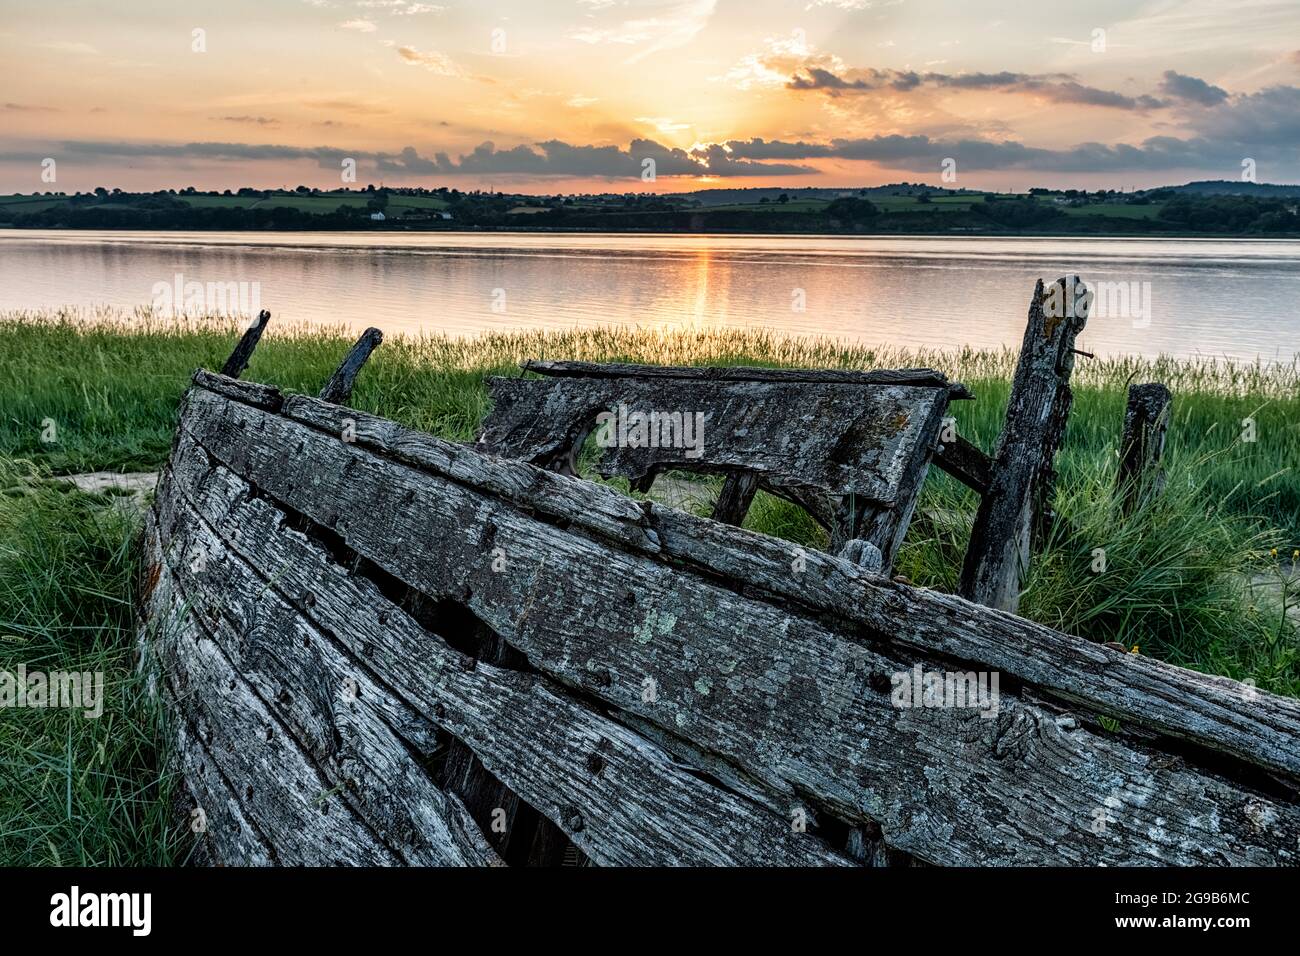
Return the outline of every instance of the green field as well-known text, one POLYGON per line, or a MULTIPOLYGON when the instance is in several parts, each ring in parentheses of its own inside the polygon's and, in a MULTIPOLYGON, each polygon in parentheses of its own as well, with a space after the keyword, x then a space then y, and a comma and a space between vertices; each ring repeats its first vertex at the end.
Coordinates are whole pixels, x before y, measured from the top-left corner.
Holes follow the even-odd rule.
POLYGON ((1153 203, 1146 205, 1119 203, 1098 203, 1078 207, 1062 206, 1062 211, 1068 215, 1077 216, 1102 216, 1115 218, 1136 219, 1156 219, 1164 205, 1160 203, 1153 203))
POLYGON ((450 203, 440 197, 432 196, 411 196, 394 194, 390 196, 388 204, 390 208, 409 208, 425 210, 439 210, 446 209, 450 203))
POLYGON ((820 212, 826 208, 829 202, 824 200, 792 200, 786 203, 773 202, 765 203, 739 203, 700 207, 700 211, 715 212, 750 211, 773 212, 797 212, 801 213, 820 212))
POLYGON ((260 198, 251 196, 195 195, 178 197, 187 204, 196 208, 251 208, 261 202, 260 198))
POLYGON ((29 213, 42 211, 62 205, 67 201, 59 198, 35 197, 21 197, 20 196, 0 196, 0 214, 7 213, 29 213))
MULTIPOLYGON (((231 195, 181 194, 174 197, 194 208, 242 208, 251 209, 290 208, 321 214, 333 213, 342 205, 363 209, 374 197, 375 193, 351 192, 331 192, 313 195, 284 191, 274 193, 268 197, 231 195)), ((24 196, 0 196, 0 214, 38 212, 64 205, 70 200, 66 197, 24 196)), ((388 207, 398 213, 407 210, 441 210, 448 207, 447 201, 437 196, 411 196, 392 193, 389 197, 388 207)), ((120 201, 112 197, 94 204, 97 209, 122 209, 135 208, 130 197, 125 195, 120 201)))
MULTIPOLYGON (((192 206, 203 207, 290 208, 322 214, 335 212, 340 205, 363 209, 374 198, 374 194, 351 192, 335 192, 313 195, 284 192, 274 194, 267 198, 227 196, 185 196, 179 197, 192 206)), ((387 209, 396 212, 404 210, 441 210, 447 207, 447 202, 439 197, 390 194, 387 209)))
MULTIPOLYGON (((898 195, 872 195, 864 197, 883 213, 922 213, 937 214, 953 212, 966 212, 983 201, 981 195, 960 195, 952 196, 931 194, 929 202, 921 202, 918 196, 898 195)), ((770 213, 779 212, 820 213, 830 205, 830 199, 796 199, 786 203, 770 202, 734 203, 701 207, 700 211, 710 212, 719 211, 729 212, 750 211, 770 213)), ((1106 208, 1129 209, 1123 204, 1107 204, 1106 208)), ((1024 198, 1012 196, 1003 196, 999 198, 1024 198)), ((1147 209, 1159 207, 1133 207, 1147 209)))

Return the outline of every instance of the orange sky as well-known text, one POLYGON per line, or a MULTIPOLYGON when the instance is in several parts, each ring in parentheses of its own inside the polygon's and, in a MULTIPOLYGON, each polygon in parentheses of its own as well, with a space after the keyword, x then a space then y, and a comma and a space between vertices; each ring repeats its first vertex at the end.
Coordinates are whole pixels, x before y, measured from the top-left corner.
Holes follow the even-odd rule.
POLYGON ((666 0, 545 0, 541 2, 422 3, 409 0, 266 0, 19 3, 0 0, 0 191, 311 185, 343 186, 346 160, 356 160, 358 182, 528 191, 673 191, 711 186, 869 185, 906 179, 960 187, 1140 186, 1202 178, 1241 178, 1244 159, 1253 160, 1259 181, 1300 180, 1300 5, 1291 0, 1163 0, 1151 3, 919 2, 915 0, 666 0), (46 159, 54 160, 55 182, 41 179, 46 159))

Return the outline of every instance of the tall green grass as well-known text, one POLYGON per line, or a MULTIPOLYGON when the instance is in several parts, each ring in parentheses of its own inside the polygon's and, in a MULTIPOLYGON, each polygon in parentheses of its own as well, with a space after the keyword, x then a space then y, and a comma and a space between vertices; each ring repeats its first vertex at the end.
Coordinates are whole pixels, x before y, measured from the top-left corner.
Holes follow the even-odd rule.
POLYGON ((173 783, 163 772, 166 718, 135 672, 133 656, 136 513, 114 504, 41 479, 28 465, 0 460, 0 670, 99 672, 104 675, 103 713, 95 719, 65 708, 0 708, 0 865, 167 865, 177 858, 169 810, 173 783))
MULTIPOLYGON (((232 320, 178 320, 104 310, 90 313, 53 312, 0 314, 0 456, 32 458, 59 472, 154 469, 165 459, 170 444, 177 400, 195 367, 220 368, 241 330, 232 320)), ((463 339, 435 336, 391 338, 375 353, 360 378, 353 404, 450 439, 468 440, 488 408, 482 381, 489 374, 518 374, 517 362, 534 357, 682 364, 753 364, 834 368, 935 367, 972 387, 978 400, 951 406, 962 434, 990 449, 999 431, 1015 360, 1014 351, 936 351, 871 349, 825 341, 784 338, 758 330, 663 331, 638 329, 598 329, 547 333, 527 331, 463 339)), ((1076 399, 1060 464, 1065 480, 1116 456, 1128 381, 1162 381, 1175 392, 1175 408, 1168 453, 1172 463, 1199 462, 1197 477, 1209 497, 1233 511, 1262 518, 1297 539, 1300 532, 1300 365, 1238 365, 1216 360, 1079 359, 1074 375, 1076 399), (1255 442, 1241 441, 1244 419, 1254 418, 1255 442)), ((356 337, 343 329, 277 328, 274 322, 244 377, 293 391, 316 392, 356 337)))

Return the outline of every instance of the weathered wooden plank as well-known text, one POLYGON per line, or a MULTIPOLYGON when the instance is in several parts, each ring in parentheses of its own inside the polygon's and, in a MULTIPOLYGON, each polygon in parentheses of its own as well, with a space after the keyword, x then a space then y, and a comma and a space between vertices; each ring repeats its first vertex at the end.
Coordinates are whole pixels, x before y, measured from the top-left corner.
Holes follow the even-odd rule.
POLYGON ((995 466, 977 512, 958 588, 963 596, 982 604, 1014 612, 1018 606, 1021 579, 1028 566, 1033 526, 1050 505, 1055 456, 1062 439, 1072 399, 1068 381, 1074 364, 1074 342, 1086 323, 1091 297, 1076 276, 1067 276, 1046 287, 1040 279, 1035 289, 1003 427, 994 456, 995 466))
POLYGON ((318 395, 321 400, 337 404, 345 404, 350 400, 359 372, 372 353, 383 342, 383 334, 378 328, 370 327, 365 330, 318 395))
POLYGON ((236 861, 242 866, 269 866, 277 863, 277 850, 265 842, 255 827, 244 815, 229 783, 221 778, 216 762, 203 748, 186 723, 177 720, 174 755, 190 798, 182 804, 183 824, 188 827, 196 844, 195 855, 204 854, 211 860, 236 861))
POLYGON ((993 462, 989 456, 962 436, 957 435, 953 441, 942 443, 933 457, 933 464, 983 495, 988 489, 992 478, 993 462))
MULTIPOLYGON (((198 844, 196 855, 220 861, 236 860, 247 866, 273 865, 277 853, 243 814, 230 783, 221 777, 216 762, 203 746, 187 721, 177 714, 171 722, 173 748, 171 759, 183 778, 188 798, 179 807, 184 825, 198 844)), ((159 670, 156 656, 176 635, 168 633, 175 609, 171 594, 166 589, 155 598, 153 592, 161 575, 162 551, 155 524, 147 522, 143 543, 142 556, 149 588, 141 598, 154 611, 147 625, 141 629, 141 648, 140 665, 149 676, 152 692, 157 693, 159 679, 166 680, 159 670)))
POLYGON ((177 714, 187 721, 228 784, 241 812, 275 849, 277 862, 287 865, 391 865, 398 860, 348 809, 330 785, 318 774, 277 719, 271 715, 214 644, 204 636, 195 616, 175 589, 167 562, 161 564, 153 617, 175 614, 176 639, 160 660, 177 714), (265 745, 250 749, 251 740, 263 740, 265 745))
POLYGON ((271 317, 271 312, 262 309, 254 322, 245 331, 221 370, 222 374, 237 379, 248 366, 252 355, 271 317))
POLYGON ((271 411, 278 411, 283 400, 278 390, 268 385, 241 381, 231 377, 210 372, 204 369, 199 369, 194 372, 192 379, 193 384, 240 402, 271 411))
POLYGON ((996 717, 986 720, 966 710, 893 707, 889 700, 889 675, 907 672, 916 663, 943 670, 943 660, 901 654, 884 633, 858 634, 737 593, 692 573, 561 530, 461 486, 375 457, 350 444, 265 414, 193 393, 186 421, 204 447, 275 497, 284 498, 401 580, 433 596, 456 596, 537 666, 730 762, 779 792, 784 786, 808 794, 849 823, 880 822, 887 842, 933 862, 1279 862, 1295 859, 1292 833, 1300 820, 1294 801, 1237 784, 1138 739, 1101 734, 1026 699, 1004 694, 996 717), (1113 804, 1124 807, 1099 833, 1089 826, 1113 804), (491 569, 498 548, 507 562, 501 572, 491 569), (645 699, 647 678, 656 692, 645 699))
MULTIPOLYGON (((928 472, 935 439, 934 432, 928 432, 923 443, 911 449, 900 469, 900 477, 897 503, 892 508, 874 508, 857 521, 845 536, 850 540, 861 540, 875 546, 881 557, 880 573, 888 573, 904 540, 919 498, 921 487, 928 472)), ((937 417, 932 423, 936 431, 942 422, 937 417)), ((838 540, 832 538, 837 554, 841 547, 838 540)))
POLYGON ((1129 386, 1116 486, 1125 513, 1131 513, 1152 497, 1160 494, 1165 480, 1160 466, 1172 407, 1172 395, 1167 387, 1157 382, 1129 386))
MULTIPOLYGON (((533 674, 511 672, 468 658, 449 647, 439 635, 422 628, 364 577, 350 576, 306 536, 283 526, 284 515, 264 500, 248 496, 248 485, 224 469, 208 470, 204 454, 185 437, 177 449, 178 491, 203 519, 205 546, 219 551, 225 541, 238 558, 213 560, 238 580, 226 582, 226 592, 243 598, 260 588, 262 599, 296 607, 304 622, 286 623, 280 637, 286 656, 311 642, 322 655, 333 642, 349 653, 360 701, 377 694, 404 707, 409 700, 428 719, 466 742, 485 765, 560 826, 597 862, 627 864, 730 864, 807 865, 849 862, 813 836, 795 833, 787 821, 679 769, 664 752, 637 735, 575 702, 566 691, 533 674)), ((374 781, 381 799, 404 805, 412 793, 374 781)))
MULTIPOLYGON (((224 542, 182 507, 170 539, 180 555, 203 554, 202 562, 172 561, 169 570, 195 609, 215 609, 218 615, 205 618, 206 632, 263 701, 286 725, 331 785, 406 863, 417 865, 497 865, 500 861, 463 806, 437 788, 412 758, 407 744, 430 754, 436 747, 432 727, 411 708, 395 701, 303 621, 294 608, 270 591, 230 554, 224 542)), ((245 746, 257 749, 263 741, 250 739, 245 746)))
MULTIPOLYGON (((442 786, 462 799, 475 819, 479 821, 492 845, 509 865, 554 866, 562 862, 564 850, 574 846, 552 821, 540 814, 487 769, 471 748, 459 738, 451 737, 439 779, 442 786), (538 857, 533 854, 539 843, 549 855, 538 857), (544 839, 539 831, 555 831, 555 839, 544 839)), ((456 634, 458 648, 477 662, 505 668, 527 668, 527 660, 469 614, 461 615, 462 620, 452 623, 447 614, 417 592, 408 591, 405 607, 417 621, 430 622, 436 620, 437 626, 456 634)))
POLYGON ((1126 723, 1139 724, 1264 767, 1300 777, 1300 702, 1247 688, 1233 680, 1198 673, 1107 648, 947 594, 870 578, 844 561, 782 541, 648 503, 638 504, 607 487, 563 478, 514 461, 492 459, 375 416, 339 410, 308 399, 293 398, 284 413, 328 434, 341 435, 345 416, 353 427, 355 444, 482 491, 560 523, 577 527, 643 553, 678 562, 820 613, 844 618, 921 652, 984 665, 1015 676, 1038 691, 1126 723))
MULTIPOLYGON (((208 567, 208 551, 172 540, 170 532, 186 508, 178 490, 176 466, 184 461, 178 437, 174 455, 162 479, 149 529, 157 542, 149 556, 148 627, 153 636, 146 653, 175 707, 174 714, 199 745, 200 777, 206 776, 217 803, 200 807, 204 814, 223 811, 220 784, 235 800, 240 816, 271 850, 275 862, 290 865, 390 865, 399 859, 339 798, 340 789, 322 777, 283 723, 235 670, 220 647, 211 641, 208 629, 220 620, 219 602, 194 600, 179 583, 176 570, 208 567)), ((214 842, 213 852, 252 864, 261 859, 243 843, 214 842)))
POLYGON ((948 389, 951 399, 967 399, 974 397, 962 383, 950 382, 945 374, 933 369, 868 370, 804 369, 795 368, 662 366, 622 363, 598 363, 571 361, 528 360, 520 364, 523 370, 550 377, 609 378, 667 378, 714 381, 791 382, 829 384, 886 385, 902 385, 948 389))
POLYGON ((762 487, 807 504, 818 519, 830 525, 844 496, 891 508, 905 504, 902 489, 913 489, 915 473, 929 457, 948 402, 942 390, 909 386, 852 386, 837 384, 661 379, 563 379, 551 382, 499 378, 488 381, 496 405, 483 427, 479 450, 543 465, 569 456, 576 443, 596 425, 596 439, 605 448, 597 467, 607 477, 618 475, 634 480, 668 469, 753 472, 762 487), (597 425, 598 416, 613 411, 613 416, 597 425))

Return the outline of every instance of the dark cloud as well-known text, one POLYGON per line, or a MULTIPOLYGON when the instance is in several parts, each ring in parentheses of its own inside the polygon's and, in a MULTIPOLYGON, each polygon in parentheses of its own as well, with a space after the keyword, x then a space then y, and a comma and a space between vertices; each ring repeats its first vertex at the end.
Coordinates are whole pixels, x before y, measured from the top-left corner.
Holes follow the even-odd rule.
POLYGON ((0 105, 5 111, 20 112, 60 112, 56 109, 51 107, 29 105, 12 102, 6 102, 0 105))
POLYGON ((379 154, 353 157, 359 159, 367 159, 374 162, 378 171, 382 173, 405 173, 415 175, 429 175, 443 172, 439 159, 445 159, 445 154, 439 154, 432 160, 420 156, 414 148, 407 146, 398 154, 379 154))
POLYGON ((266 126, 272 126, 279 125, 280 121, 277 119, 259 116, 244 115, 236 116, 212 117, 212 119, 225 122, 266 126))
POLYGON ((1165 95, 1178 100, 1195 103, 1206 106, 1215 106, 1227 99, 1229 95, 1226 90, 1210 84, 1199 78, 1179 73, 1173 70, 1168 70, 1163 75, 1160 89, 1165 95))
POLYGON ((1273 86, 1251 94, 1237 95, 1213 108, 1197 112, 1185 122, 1200 136, 1256 149, 1271 149, 1293 151, 1300 147, 1300 86, 1273 86))
POLYGON ((625 149, 614 146, 576 145, 557 140, 500 149, 491 142, 486 142, 453 160, 446 153, 436 153, 432 159, 423 158, 410 146, 397 155, 380 154, 376 158, 379 171, 387 173, 505 175, 539 177, 587 177, 613 179, 640 177, 645 159, 652 159, 657 176, 689 176, 712 175, 721 177, 797 175, 816 172, 813 168, 779 163, 759 163, 742 156, 729 155, 719 144, 689 153, 651 140, 636 139, 625 149))
POLYGON ((793 90, 822 90, 834 95, 863 91, 884 90, 905 93, 924 87, 966 90, 988 90, 1029 93, 1057 103, 1086 105, 1128 110, 1151 110, 1168 104, 1150 95, 1131 96, 1080 84, 1067 74, 1050 74, 1036 75, 1010 72, 953 74, 873 69, 855 70, 844 76, 820 67, 809 66, 792 76, 786 85, 793 90))
POLYGON ((344 150, 328 147, 299 147, 265 144, 198 142, 182 144, 153 144, 99 141, 68 141, 61 145, 65 152, 89 159, 142 158, 174 159, 251 160, 293 160, 306 159, 320 162, 322 166, 337 165, 344 158, 357 155, 344 150))
POLYGON ((1065 149, 1049 149, 1029 146, 1013 140, 935 139, 925 135, 894 135, 859 138, 843 138, 824 144, 771 141, 728 142, 734 156, 754 152, 793 159, 827 157, 872 162, 888 168, 913 172, 937 172, 946 158, 956 159, 958 171, 991 171, 1011 169, 1069 172, 1152 170, 1180 168, 1219 168, 1235 172, 1243 155, 1237 146, 1200 137, 1186 140, 1170 137, 1152 137, 1139 145, 1084 143, 1065 149))
POLYGON ((1065 104, 1074 104, 1142 111, 1161 108, 1168 103, 1146 94, 1135 97, 1083 85, 1073 81, 1061 82, 1046 82, 1031 80, 1019 85, 1018 89, 1037 94, 1053 102, 1065 104))
POLYGON ((797 142, 768 141, 761 138, 754 138, 747 141, 730 141, 725 144, 730 151, 733 158, 758 160, 771 159, 809 159, 830 156, 832 147, 828 145, 797 142))
MULTIPOLYGON (((656 176, 785 176, 817 173, 810 167, 778 162, 758 162, 752 157, 731 154, 718 144, 690 152, 649 140, 633 140, 626 149, 614 146, 576 145, 557 140, 503 148, 487 141, 454 159, 443 151, 426 156, 410 145, 397 152, 345 150, 333 147, 303 147, 263 144, 196 142, 181 144, 155 144, 100 141, 74 141, 61 144, 63 152, 87 160, 213 160, 220 161, 305 160, 316 162, 323 168, 337 169, 344 158, 372 164, 378 173, 419 176, 456 175, 629 179, 642 176, 644 160, 653 158, 656 176)), ((27 161, 28 153, 0 153, 0 161, 27 161)))

